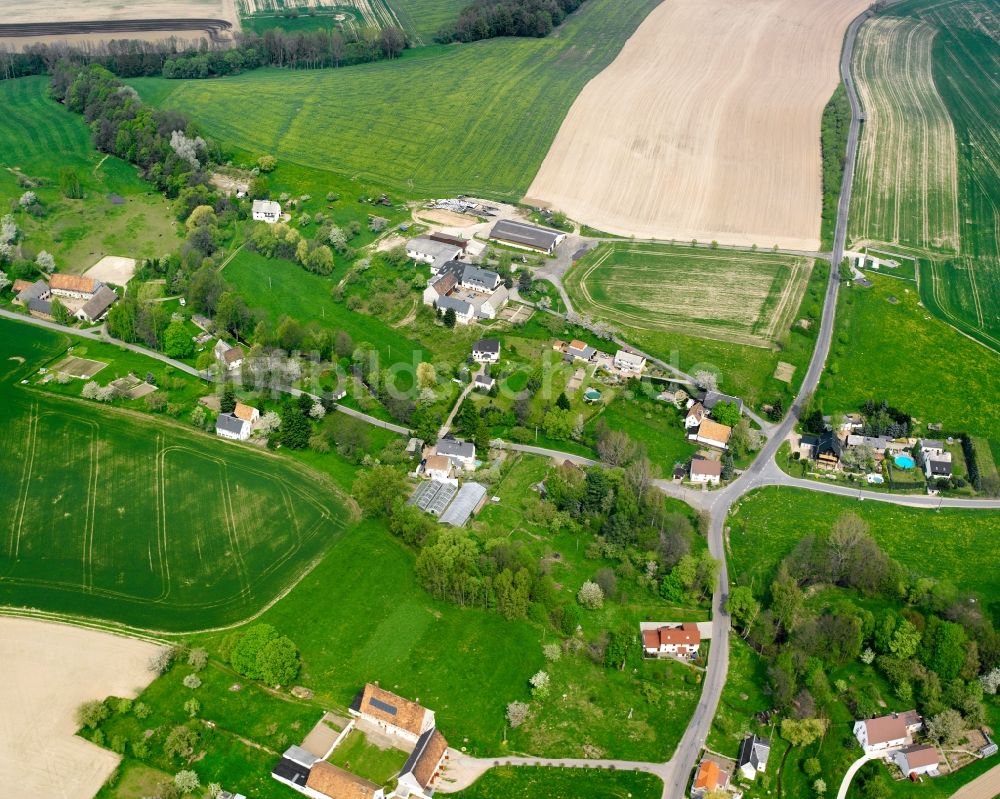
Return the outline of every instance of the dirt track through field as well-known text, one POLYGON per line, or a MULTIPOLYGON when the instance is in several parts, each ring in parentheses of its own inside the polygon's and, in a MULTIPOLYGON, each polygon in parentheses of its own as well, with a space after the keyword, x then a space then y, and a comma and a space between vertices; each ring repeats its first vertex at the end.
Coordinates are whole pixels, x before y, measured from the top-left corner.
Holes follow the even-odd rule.
POLYGON ((932 48, 936 30, 928 24, 906 19, 888 17, 869 20, 860 32, 855 63, 859 93, 867 116, 859 149, 850 234, 859 239, 959 251, 958 171, 956 137, 952 120, 936 88, 932 71, 932 48))
POLYGON ((592 80, 575 101, 527 194, 526 201, 561 209, 577 220, 615 234, 672 239, 717 240, 724 243, 815 250, 819 247, 821 196, 820 124, 823 110, 837 83, 837 65, 844 32, 851 19, 868 5, 867 0, 668 0, 652 12, 609 67, 592 80))
POLYGON ((146 666, 159 647, 152 644, 96 631, 26 619, 0 618, 0 662, 3 673, 0 690, 0 793, 6 799, 38 799, 43 796, 64 799, 91 799, 116 766, 120 757, 75 736, 74 711, 83 702, 112 695, 131 698, 154 677, 146 666))

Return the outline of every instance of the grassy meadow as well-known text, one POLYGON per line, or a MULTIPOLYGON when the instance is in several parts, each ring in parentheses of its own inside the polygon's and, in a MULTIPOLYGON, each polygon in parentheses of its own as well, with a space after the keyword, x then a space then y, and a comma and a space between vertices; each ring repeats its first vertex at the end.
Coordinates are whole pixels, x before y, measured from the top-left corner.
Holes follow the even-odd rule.
POLYGON ((609 321, 626 340, 689 372, 707 368, 719 373, 721 389, 740 395, 753 406, 790 392, 798 385, 811 356, 815 335, 812 321, 819 318, 828 270, 823 261, 812 264, 801 258, 764 252, 748 253, 670 245, 604 244, 583 258, 566 277, 565 284, 577 311, 609 321), (774 373, 779 361, 796 367, 790 384, 775 380, 774 373))
MULTIPOLYGON (((897 27, 922 40, 919 46, 900 47, 871 66, 876 85, 886 85, 880 78, 906 67, 908 79, 897 84, 889 113, 897 117, 893 141, 882 141, 872 157, 885 168, 868 177, 862 147, 851 236, 872 235, 891 243, 894 230, 900 241, 925 248, 920 268, 921 299, 934 314, 995 351, 1000 351, 1000 140, 996 124, 1000 103, 995 77, 1000 64, 1000 49, 994 5, 987 0, 905 0, 886 11, 901 22, 880 21, 868 25, 897 27), (879 198, 878 225, 867 230, 862 212, 871 195, 879 198), (952 177, 942 181, 947 160, 940 157, 949 151, 957 161, 957 187, 952 177), (893 199, 897 184, 905 188, 893 199), (930 70, 926 63, 930 38, 930 70), (870 177, 873 190, 865 188, 870 177)), ((864 59, 865 47, 859 49, 859 59, 864 59)))
POLYGON ((408 51, 400 59, 337 69, 309 71, 261 70, 219 80, 168 81, 153 78, 130 81, 148 102, 183 110, 224 144, 261 155, 269 152, 279 159, 425 197, 460 192, 517 200, 529 185, 573 100, 588 80, 608 64, 658 0, 644 0, 624 5, 613 0, 591 0, 545 39, 496 39, 467 45, 423 47, 408 51), (246 113, 247 97, 253 97, 253 113, 246 113))
POLYGON ((634 329, 658 332, 678 332, 753 346, 769 346, 791 322, 811 268, 808 259, 774 254, 741 253, 659 245, 615 243, 600 246, 580 261, 565 283, 578 310, 634 329))
POLYGON ((857 513, 868 523, 871 535, 888 554, 917 573, 945 581, 976 594, 988 603, 995 618, 1000 614, 1000 581, 995 562, 996 551, 990 543, 1000 532, 1000 515, 990 511, 951 509, 931 510, 872 502, 859 503, 854 499, 795 489, 772 487, 753 492, 740 500, 731 516, 730 549, 730 567, 736 584, 769 585, 779 563, 805 535, 829 530, 832 522, 844 512, 857 513))
POLYGON ((431 44, 436 34, 444 27, 454 22, 464 8, 468 6, 467 0, 389 0, 390 5, 403 28, 411 38, 415 44, 431 44))
POLYGON ((886 400, 926 423, 941 422, 948 431, 980 435, 994 441, 1000 439, 1000 406, 996 401, 1000 371, 1000 357, 935 318, 923 307, 912 283, 870 273, 872 289, 844 288, 840 293, 833 346, 816 398, 825 414, 855 411, 866 399, 886 400))
POLYGON ((178 427, 173 423, 40 393, 14 383, 23 377, 33 381, 38 366, 60 359, 71 340, 56 333, 4 321, 0 323, 0 358, 7 369, 0 390, 8 416, 7 435, 0 444, 0 501, 4 518, 0 601, 6 604, 101 618, 139 627, 163 630, 203 628, 237 621, 249 616, 295 579, 345 525, 349 515, 329 487, 290 463, 178 427))
POLYGON ((92 145, 90 132, 81 115, 70 112, 48 97, 48 77, 41 76, 0 81, 0 104, 7 120, 0 130, 0 204, 6 213, 7 205, 29 189, 35 192, 48 212, 40 219, 21 211, 15 214, 16 223, 26 233, 26 246, 33 254, 45 249, 54 255, 60 271, 82 273, 106 254, 139 258, 163 256, 179 247, 177 225, 168 202, 128 164, 114 157, 103 157, 92 145), (85 195, 82 199, 66 199, 60 187, 60 171, 70 169, 78 176, 85 195))
POLYGON ((549 769, 536 767, 522 768, 501 767, 492 769, 470 787, 452 795, 459 799, 508 799, 513 796, 522 799, 659 799, 663 789, 662 781, 654 775, 622 771, 549 769))

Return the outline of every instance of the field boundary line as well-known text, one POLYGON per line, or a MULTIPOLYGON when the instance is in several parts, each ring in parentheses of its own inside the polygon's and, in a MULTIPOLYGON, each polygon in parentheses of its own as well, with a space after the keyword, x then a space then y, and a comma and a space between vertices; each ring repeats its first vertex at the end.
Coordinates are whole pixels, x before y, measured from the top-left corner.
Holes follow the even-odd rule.
POLYGON ((27 503, 30 492, 30 485, 34 459, 37 446, 37 435, 39 419, 38 404, 36 401, 32 406, 29 418, 29 438, 21 484, 22 493, 20 507, 17 513, 16 529, 12 529, 11 550, 11 558, 16 560, 19 553, 19 546, 27 503))
POLYGON ((95 534, 96 513, 99 479, 99 425, 92 420, 88 420, 91 432, 90 453, 90 470, 88 482, 88 502, 87 506, 84 533, 84 590, 88 593, 93 593, 93 546, 95 534))

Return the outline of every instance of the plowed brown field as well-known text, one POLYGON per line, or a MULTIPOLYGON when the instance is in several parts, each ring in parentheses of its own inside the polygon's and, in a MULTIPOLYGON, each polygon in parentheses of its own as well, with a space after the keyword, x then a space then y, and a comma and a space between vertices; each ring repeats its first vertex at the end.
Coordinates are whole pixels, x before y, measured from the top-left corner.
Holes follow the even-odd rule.
POLYGON ((695 239, 813 250, 819 247, 821 196, 820 126, 822 111, 838 82, 838 61, 844 33, 851 19, 866 8, 869 0, 667 0, 652 12, 609 67, 594 78, 575 101, 527 194, 526 201, 562 210, 577 220, 611 233, 665 239, 695 239))

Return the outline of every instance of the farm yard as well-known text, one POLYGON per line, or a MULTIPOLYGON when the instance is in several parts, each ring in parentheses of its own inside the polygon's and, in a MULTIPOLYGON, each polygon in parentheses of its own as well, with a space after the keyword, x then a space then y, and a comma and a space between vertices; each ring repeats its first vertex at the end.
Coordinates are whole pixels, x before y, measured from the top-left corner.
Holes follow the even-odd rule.
POLYGON ((955 131, 932 75, 932 48, 936 32, 933 26, 915 20, 891 17, 875 17, 864 24, 859 35, 854 66, 865 117, 859 151, 849 228, 852 239, 955 252, 959 250, 958 170, 955 131))
POLYGON ((807 282, 811 265, 808 258, 773 254, 737 253, 657 245, 607 244, 583 259, 567 281, 575 306, 583 312, 636 329, 682 332, 752 346, 769 347, 790 324, 807 282))
MULTIPOLYGON (((922 196, 925 184, 932 188, 934 174, 944 175, 934 153, 946 153, 950 146, 942 141, 945 126, 931 92, 938 93, 954 137, 957 159, 957 236, 946 234, 951 224, 946 195, 932 189, 926 207, 930 220, 925 241, 911 241, 921 259, 919 270, 921 298, 928 309, 952 326, 995 351, 1000 351, 1000 152, 1000 138, 995 121, 1000 113, 1000 98, 994 77, 1000 67, 999 21, 992 3, 977 0, 911 0, 891 6, 891 16, 867 25, 921 32, 917 39, 930 39, 930 77, 926 65, 926 41, 916 45, 908 63, 915 77, 903 87, 923 98, 905 117, 905 136, 893 131, 893 146, 915 154, 916 161, 929 160, 932 166, 925 179, 912 179, 889 167, 880 175, 880 166, 859 168, 854 197, 885 197, 885 202, 872 208, 872 218, 895 214, 894 205, 900 206, 900 241, 923 234, 925 201, 922 196), (930 137, 930 118, 938 129, 936 144, 930 137), (918 226, 907 233, 907 216, 918 226), (953 253, 928 251, 928 248, 952 249, 953 253)), ((897 48, 893 57, 875 54, 875 60, 855 61, 855 68, 862 78, 870 71, 876 88, 885 84, 881 75, 896 75, 905 54, 897 48)), ((863 204, 852 207, 851 237, 889 237, 894 228, 891 219, 878 222, 878 228, 864 229, 863 204)), ((886 102, 885 91, 877 88, 875 102, 886 102)), ((905 98, 899 92, 890 102, 894 109, 905 98)), ((871 155, 863 143, 859 166, 871 155)), ((870 148, 870 133, 864 140, 870 148)))
POLYGON ((726 243, 812 250, 819 249, 821 205, 821 155, 818 136, 823 109, 837 84, 837 64, 844 31, 851 19, 869 5, 865 1, 783 0, 762 6, 725 0, 683 0, 660 5, 646 20, 615 61, 579 94, 527 194, 526 201, 562 210, 574 219, 610 233, 662 239, 715 240, 726 243))
MULTIPOLYGON (((37 393, 12 383, 9 377, 0 387, 9 421, 0 449, 0 504, 7 520, 0 557, 5 576, 0 592, 2 603, 68 614, 95 616, 137 627, 172 630, 227 624, 251 615, 301 574, 351 518, 330 488, 290 463, 207 438, 192 441, 192 435, 161 421, 157 430, 152 420, 37 393)), ((44 363, 62 359, 62 336, 4 321, 0 326, 0 359, 33 356, 14 375, 28 378, 44 363)))
POLYGON ((179 245, 177 226, 168 201, 139 177, 134 167, 114 157, 104 157, 93 148, 90 131, 84 120, 48 97, 48 77, 42 76, 0 81, 0 105, 9 124, 5 129, 0 148, 0 200, 15 201, 27 188, 36 193, 45 208, 45 217, 37 218, 22 214, 17 223, 25 230, 29 245, 35 253, 43 249, 53 254, 60 271, 82 273, 105 256, 160 257, 179 245), (60 188, 60 172, 70 169, 79 179, 84 195, 81 199, 66 198, 60 188))
POLYGON ((266 69, 213 81, 148 79, 130 80, 146 100, 165 107, 181 108, 225 145, 256 154, 271 153, 282 161, 336 173, 348 179, 367 181, 413 196, 445 196, 459 192, 492 198, 520 198, 536 172, 573 98, 594 75, 609 64, 657 0, 642 0, 624 7, 614 0, 591 0, 545 39, 497 39, 456 47, 426 47, 407 51, 401 58, 339 69, 294 72, 266 69), (246 113, 245 97, 254 97, 254 113, 246 113), (521 123, 527 116, 533 121, 529 128, 521 123))

